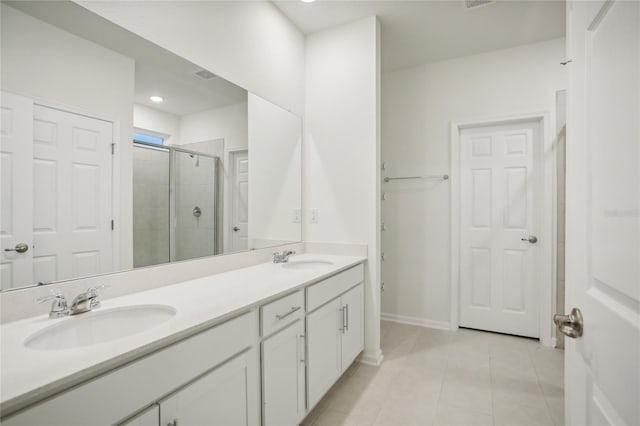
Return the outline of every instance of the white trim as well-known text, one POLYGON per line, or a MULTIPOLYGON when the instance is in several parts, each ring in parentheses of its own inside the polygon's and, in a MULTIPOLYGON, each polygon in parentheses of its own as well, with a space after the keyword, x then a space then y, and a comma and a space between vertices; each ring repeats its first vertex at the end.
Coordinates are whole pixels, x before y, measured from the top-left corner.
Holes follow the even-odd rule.
POLYGON ((357 360, 359 362, 366 365, 377 366, 381 365, 383 361, 384 357, 381 349, 378 349, 375 354, 368 354, 363 352, 357 360))
POLYGON ((411 325, 419 326, 421 327, 438 329, 449 330, 451 329, 450 323, 443 321, 432 320, 423 318, 407 316, 393 314, 381 313, 381 320, 411 325))
MULTIPOLYGON (((113 125, 112 143, 114 144, 112 159, 112 218, 115 223, 112 238, 112 258, 113 271, 120 271, 122 262, 120 258, 121 254, 122 234, 123 231, 121 209, 121 171, 122 141, 120 141, 120 133, 121 131, 120 120, 112 121, 113 125)), ((133 266, 133 250, 131 250, 131 269, 133 266)), ((130 208, 133 210, 133 203, 130 208)), ((133 186, 130 191, 133 192, 133 186)))
POLYGON ((459 324, 459 279, 460 245, 460 131, 466 128, 484 126, 508 124, 525 121, 540 121, 540 136, 542 140, 542 149, 537 150, 538 162, 541 166, 538 181, 542 190, 537 214, 540 218, 539 230, 540 260, 541 267, 535 278, 538 283, 539 335, 542 345, 550 347, 553 343, 553 325, 551 317, 556 301, 556 289, 554 251, 557 243, 554 228, 556 221, 555 201, 557 189, 555 184, 556 172, 555 139, 552 132, 555 127, 555 119, 546 111, 495 117, 451 122, 451 171, 450 175, 451 195, 450 203, 451 211, 451 223, 450 234, 451 238, 450 293, 450 308, 451 316, 449 329, 457 329, 459 324))

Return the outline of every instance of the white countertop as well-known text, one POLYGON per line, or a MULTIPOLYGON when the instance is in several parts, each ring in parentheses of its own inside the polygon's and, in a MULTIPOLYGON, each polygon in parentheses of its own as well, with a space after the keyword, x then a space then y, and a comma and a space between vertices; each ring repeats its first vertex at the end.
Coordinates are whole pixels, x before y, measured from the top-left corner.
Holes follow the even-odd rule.
POLYGON ((292 257, 291 260, 316 259, 332 261, 333 265, 315 269, 288 269, 279 264, 265 263, 237 270, 105 300, 97 311, 117 307, 151 304, 168 305, 176 309, 176 315, 169 320, 143 332, 118 339, 90 346, 60 350, 37 350, 24 347, 25 339, 40 330, 61 321, 74 321, 93 312, 60 319, 51 319, 44 315, 0 325, 0 410, 7 415, 28 405, 122 365, 257 306, 265 302, 365 261, 364 257, 303 254, 292 257))

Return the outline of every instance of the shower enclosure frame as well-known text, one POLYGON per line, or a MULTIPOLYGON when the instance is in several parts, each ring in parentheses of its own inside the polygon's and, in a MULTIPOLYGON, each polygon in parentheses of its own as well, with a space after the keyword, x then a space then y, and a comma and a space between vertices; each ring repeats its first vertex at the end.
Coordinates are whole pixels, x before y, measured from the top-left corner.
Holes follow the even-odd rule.
POLYGON ((180 261, 185 261, 190 259, 176 260, 175 249, 175 245, 176 239, 175 235, 176 221, 175 186, 175 165, 176 157, 174 153, 178 152, 210 158, 214 161, 214 176, 213 195, 216 205, 214 209, 213 216, 215 233, 214 236, 213 255, 219 255, 219 250, 220 214, 220 175, 220 159, 218 156, 207 154, 201 152, 179 147, 167 145, 160 145, 152 143, 134 140, 133 145, 141 148, 167 152, 169 156, 169 241, 169 263, 180 261))

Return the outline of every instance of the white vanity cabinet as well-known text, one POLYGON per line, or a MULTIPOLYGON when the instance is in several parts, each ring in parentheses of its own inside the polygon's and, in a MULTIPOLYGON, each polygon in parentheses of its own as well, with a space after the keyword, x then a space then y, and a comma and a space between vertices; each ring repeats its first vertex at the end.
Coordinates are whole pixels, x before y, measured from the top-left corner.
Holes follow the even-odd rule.
POLYGON ((364 309, 363 266, 359 265, 353 268, 308 288, 307 293, 308 314, 306 319, 307 337, 307 382, 308 408, 312 409, 364 348, 364 309))
POLYGON ((304 321, 298 319, 295 323, 265 340, 262 344, 263 380, 263 424, 270 426, 295 425, 301 421, 305 414, 305 342, 304 321))
POLYGON ((160 425, 199 426, 205 425, 212 426, 227 426, 254 425, 257 419, 252 415, 250 401, 254 401, 257 397, 257 389, 251 389, 252 377, 252 360, 249 352, 245 352, 211 371, 159 403, 160 411, 160 425))
MULTIPOLYGON (((295 284, 287 294, 273 301, 274 294, 247 305, 243 313, 215 325, 197 324, 183 335, 166 334, 165 341, 149 341, 146 348, 136 346, 137 356, 124 363, 105 365, 96 364, 82 382, 69 381, 71 376, 49 384, 58 392, 1 419, 3 426, 63 425, 180 426, 234 426, 238 425, 293 426, 300 423, 364 348, 364 268, 362 264, 357 265, 311 284, 295 284)), ((75 348, 69 354, 79 359, 96 351, 92 348, 75 348)))
POLYGON ((254 425, 260 423, 259 379, 258 322, 257 312, 252 311, 194 335, 61 393, 2 420, 3 426, 63 425, 68 426, 106 425, 121 423, 127 425, 164 425, 177 419, 181 426, 189 424, 228 425, 254 425), (153 407, 159 407, 161 422, 156 424, 157 410, 153 407), (205 422, 202 415, 210 415, 205 422))
POLYGON ((263 338, 262 347, 262 378, 263 424, 276 426, 291 425, 296 425, 303 419, 305 412, 305 363, 304 290, 300 290, 261 307, 261 330, 263 338))

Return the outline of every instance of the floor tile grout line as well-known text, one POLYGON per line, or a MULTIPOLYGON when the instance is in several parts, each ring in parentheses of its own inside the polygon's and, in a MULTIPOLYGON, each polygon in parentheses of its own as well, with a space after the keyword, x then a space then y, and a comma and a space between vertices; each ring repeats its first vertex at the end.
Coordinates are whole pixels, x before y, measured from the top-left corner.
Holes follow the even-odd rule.
MULTIPOLYGON (((537 382, 539 387, 545 403, 545 407, 547 408, 547 413, 552 424, 555 426, 556 424, 555 420, 552 414, 551 408, 548 401, 547 396, 542 385, 539 372, 535 362, 531 359, 536 376, 537 382)), ((564 393, 564 388, 563 390, 563 395, 564 393)))

